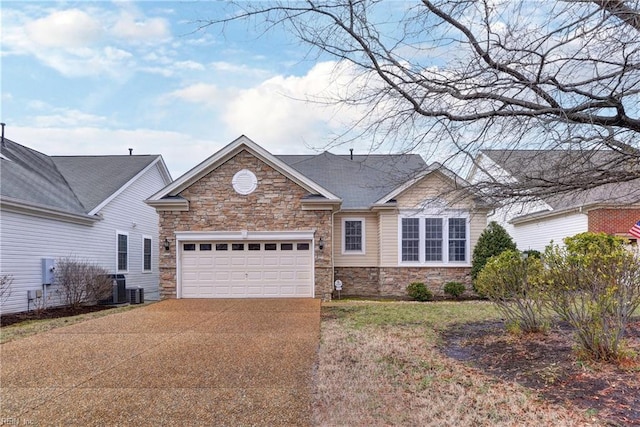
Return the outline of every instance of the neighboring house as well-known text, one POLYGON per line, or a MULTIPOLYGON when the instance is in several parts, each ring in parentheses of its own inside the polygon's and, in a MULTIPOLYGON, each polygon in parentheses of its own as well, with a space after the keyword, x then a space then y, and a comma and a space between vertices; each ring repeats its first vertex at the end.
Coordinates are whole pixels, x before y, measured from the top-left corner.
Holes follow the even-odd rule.
POLYGON ((344 295, 385 296, 406 296, 406 286, 413 281, 423 281, 441 296, 443 283, 454 280, 468 283, 472 248, 486 225, 486 214, 491 208, 467 191, 463 180, 439 165, 427 166, 419 155, 396 155, 340 156, 325 152, 317 155, 273 155, 243 135, 148 199, 147 203, 157 209, 160 216, 160 238, 169 248, 161 253, 161 297, 168 298, 318 297, 330 299, 335 280, 342 280, 344 295))
POLYGON ((10 296, 1 304, 2 313, 25 311, 41 304, 54 305, 60 303, 56 285, 44 285, 43 260, 57 260, 70 257, 95 263, 107 269, 110 273, 124 275, 127 287, 143 287, 145 299, 157 299, 159 278, 158 263, 158 216, 154 209, 145 204, 144 200, 172 181, 161 155, 83 156, 48 156, 4 138, 0 148, 0 274, 13 276, 10 296), (42 296, 34 300, 28 300, 28 291, 42 291, 42 296))
MULTIPOLYGON (((562 245, 562 239, 586 231, 603 232, 624 237, 636 244, 635 239, 628 232, 635 223, 640 220, 640 180, 608 184, 590 190, 578 190, 561 194, 534 198, 526 202, 506 203, 490 215, 489 220, 495 220, 505 227, 514 239, 520 250, 532 249, 542 251, 551 241, 562 245)), ((489 175, 501 182, 509 182, 525 185, 529 182, 537 183, 560 173, 584 173, 579 170, 580 162, 584 161, 584 153, 574 153, 558 150, 483 150, 476 159, 476 165, 469 174, 468 181, 473 184, 481 183, 489 175)), ((604 151, 591 153, 590 162, 607 164, 607 157, 612 153, 604 151)))

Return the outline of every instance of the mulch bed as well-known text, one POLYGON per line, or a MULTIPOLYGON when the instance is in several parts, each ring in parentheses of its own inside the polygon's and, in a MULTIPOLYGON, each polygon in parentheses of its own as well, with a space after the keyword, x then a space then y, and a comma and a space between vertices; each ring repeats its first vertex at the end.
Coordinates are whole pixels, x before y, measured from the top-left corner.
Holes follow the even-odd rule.
POLYGON ((70 307, 58 307, 48 308, 40 311, 34 310, 27 312, 4 314, 0 315, 0 326, 6 326, 26 321, 32 320, 51 319, 72 316, 99 311, 111 308, 111 306, 103 305, 93 305, 91 306, 82 306, 75 309, 70 307))
MULTIPOLYGON (((490 374, 505 380, 514 381, 537 392, 544 398, 557 403, 573 405, 579 409, 593 413, 611 425, 618 426, 640 425, 640 356, 616 364, 600 363, 579 359, 574 350, 573 332, 567 324, 556 325, 548 334, 533 334, 518 336, 507 333, 503 322, 480 322, 468 324, 457 325, 443 333, 442 351, 448 356, 468 363, 490 374)), ((628 347, 640 354, 640 319, 634 319, 627 330, 626 336, 628 347)))

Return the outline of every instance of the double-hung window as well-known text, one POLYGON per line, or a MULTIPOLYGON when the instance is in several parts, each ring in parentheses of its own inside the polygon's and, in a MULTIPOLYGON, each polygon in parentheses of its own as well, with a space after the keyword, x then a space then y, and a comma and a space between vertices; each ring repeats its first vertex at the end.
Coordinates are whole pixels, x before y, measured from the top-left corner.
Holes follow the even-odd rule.
POLYGON ((402 218, 402 261, 419 261, 420 249, 419 251, 420 233, 420 218, 402 218))
POLYGON ((360 218, 344 218, 342 222, 343 226, 343 253, 348 254, 365 254, 365 234, 364 219, 360 218))
POLYGON ((399 234, 400 242, 400 251, 399 258, 400 262, 413 265, 428 264, 465 264, 469 262, 469 234, 468 217, 460 213, 449 216, 443 215, 439 216, 421 215, 409 215, 405 217, 401 217, 399 234))
POLYGON ((143 238, 143 272, 150 272, 152 269, 152 241, 151 237, 145 236, 143 238))
POLYGON ((117 249, 116 247, 117 255, 117 271, 128 271, 128 233, 117 232, 117 249))
POLYGON ((449 233, 448 231, 449 261, 458 262, 462 262, 467 261, 466 257, 467 239, 467 226, 465 218, 449 218, 448 223, 449 233))
POLYGON ((443 261, 443 255, 442 251, 443 247, 443 218, 425 218, 425 262, 439 262, 443 261))

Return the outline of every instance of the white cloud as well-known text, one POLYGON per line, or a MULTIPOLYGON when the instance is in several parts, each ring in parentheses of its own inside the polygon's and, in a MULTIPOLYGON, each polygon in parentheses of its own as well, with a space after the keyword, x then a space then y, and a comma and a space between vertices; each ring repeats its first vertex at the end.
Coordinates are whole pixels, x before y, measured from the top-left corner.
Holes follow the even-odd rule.
POLYGON ((240 91, 228 100, 222 118, 231 133, 244 134, 266 144, 277 146, 280 153, 300 152, 306 149, 299 144, 302 139, 316 148, 324 146, 330 141, 332 130, 337 132, 345 126, 348 121, 352 120, 357 112, 355 108, 346 108, 336 103, 339 94, 345 90, 353 90, 354 86, 348 89, 346 84, 350 81, 352 70, 347 66, 339 66, 334 62, 317 63, 305 76, 278 76, 267 80, 255 87, 240 91))
POLYGON ((70 127, 79 126, 95 125, 104 124, 108 121, 106 117, 99 116, 72 109, 60 109, 53 109, 53 114, 41 115, 35 116, 33 119, 33 124, 38 127, 45 127, 66 126, 70 127))
POLYGON ((111 33, 116 37, 121 39, 125 39, 130 42, 140 42, 145 43, 162 41, 170 38, 171 36, 168 22, 162 18, 137 18, 131 13, 123 11, 111 29, 111 33))
POLYGON ((221 96, 222 92, 216 85, 203 83, 199 83, 188 86, 165 95, 164 99, 178 99, 186 102, 214 106, 225 98, 221 96))
POLYGON ((145 68, 144 55, 137 55, 143 44, 154 43, 154 49, 157 53, 157 58, 177 69, 185 69, 190 66, 197 70, 197 65, 185 61, 176 64, 175 58, 177 52, 164 50, 163 45, 171 41, 171 33, 168 21, 158 17, 147 17, 136 11, 122 10, 118 13, 95 5, 59 10, 52 10, 48 8, 3 9, 3 55, 30 55, 48 67, 67 77, 108 76, 121 79, 145 68))
POLYGON ((175 179, 220 149, 231 141, 212 141, 199 139, 189 135, 176 132, 147 129, 121 130, 113 130, 87 126, 83 127, 65 128, 52 126, 39 128, 29 127, 10 127, 6 129, 7 137, 23 145, 49 155, 128 155, 128 148, 134 148, 133 154, 161 154, 171 173, 175 179))
POLYGON ((256 77, 260 77, 265 78, 270 74, 268 71, 263 69, 250 67, 244 64, 238 64, 222 61, 217 61, 210 64, 212 69, 219 72, 250 75, 256 77))
POLYGON ((103 28, 98 20, 77 8, 54 12, 47 16, 27 23, 25 27, 25 34, 32 42, 40 46, 46 47, 67 48, 74 48, 92 45, 100 40, 103 35, 103 28))

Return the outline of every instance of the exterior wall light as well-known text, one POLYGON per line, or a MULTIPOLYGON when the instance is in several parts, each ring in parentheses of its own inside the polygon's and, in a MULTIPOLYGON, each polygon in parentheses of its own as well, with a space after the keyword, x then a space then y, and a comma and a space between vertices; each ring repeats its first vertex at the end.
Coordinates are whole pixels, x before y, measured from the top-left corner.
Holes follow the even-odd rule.
POLYGON ((318 243, 319 250, 323 250, 324 248, 324 242, 321 236, 318 243))
POLYGON ((165 251, 169 251, 170 249, 170 241, 166 238, 165 237, 164 243, 164 247, 165 251))

